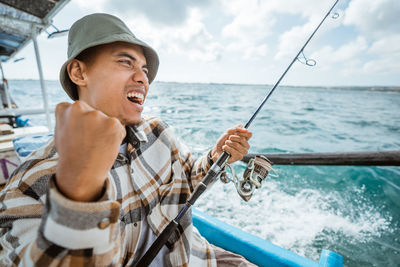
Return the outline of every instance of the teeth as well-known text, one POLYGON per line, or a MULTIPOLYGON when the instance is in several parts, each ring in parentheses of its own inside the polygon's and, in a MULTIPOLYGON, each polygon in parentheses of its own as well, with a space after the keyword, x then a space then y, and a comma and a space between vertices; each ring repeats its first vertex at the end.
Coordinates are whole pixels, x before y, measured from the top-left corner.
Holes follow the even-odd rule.
POLYGON ((144 99, 144 95, 140 93, 134 92, 130 92, 132 93, 128 93, 127 96, 129 98, 133 98, 133 97, 138 99, 140 102, 141 103, 142 103, 144 99))

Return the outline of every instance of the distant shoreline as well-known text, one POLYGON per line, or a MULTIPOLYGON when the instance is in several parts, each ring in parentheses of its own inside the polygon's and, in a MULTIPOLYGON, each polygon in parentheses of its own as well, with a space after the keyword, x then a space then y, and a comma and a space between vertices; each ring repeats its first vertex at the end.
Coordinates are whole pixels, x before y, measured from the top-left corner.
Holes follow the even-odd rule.
MULTIPOLYGON (((381 91, 400 92, 400 86, 382 86, 378 85, 368 86, 356 86, 352 85, 334 86, 301 85, 297 86, 293 85, 283 85, 278 86, 283 88, 304 89, 322 89, 345 90, 360 90, 377 91, 381 91)), ((273 84, 252 84, 230 83, 217 83, 187 82, 162 81, 156 81, 152 84, 181 84, 212 85, 216 85, 239 86, 247 86, 268 87, 272 88, 273 84)), ((10 82, 17 81, 21 82, 26 81, 35 81, 39 82, 39 79, 9 79, 10 82)), ((47 82, 58 82, 58 80, 44 80, 47 82)))

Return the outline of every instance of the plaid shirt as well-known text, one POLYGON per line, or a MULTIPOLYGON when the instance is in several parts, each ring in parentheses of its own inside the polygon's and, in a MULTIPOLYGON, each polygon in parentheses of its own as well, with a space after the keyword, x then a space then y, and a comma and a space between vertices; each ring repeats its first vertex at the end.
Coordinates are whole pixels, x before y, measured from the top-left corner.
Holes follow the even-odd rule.
MULTIPOLYGON (((174 219, 199 181, 204 177, 210 165, 206 155, 195 160, 188 149, 179 142, 165 123, 157 118, 145 118, 140 125, 127 127, 127 154, 119 154, 107 177, 103 196, 96 202, 76 202, 66 198, 56 188, 54 180, 58 158, 53 138, 42 148, 32 153, 28 158, 13 174, 7 185, 0 193, 0 226, 1 230, 0 247, 0 265, 11 266, 109 266, 130 265, 133 261, 137 248, 141 226, 142 214, 146 214, 146 219, 153 232, 157 235, 174 219)), ((193 226, 191 213, 189 211, 182 220, 180 226, 167 242, 168 251, 165 261, 172 266, 216 266, 215 254, 209 243, 203 238, 193 226)))

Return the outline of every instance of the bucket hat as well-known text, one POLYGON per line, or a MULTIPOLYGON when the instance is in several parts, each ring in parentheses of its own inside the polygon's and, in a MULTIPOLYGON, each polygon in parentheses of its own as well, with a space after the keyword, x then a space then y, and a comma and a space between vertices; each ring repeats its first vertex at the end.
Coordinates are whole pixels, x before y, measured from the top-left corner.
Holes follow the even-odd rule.
POLYGON ((75 22, 70 29, 68 37, 68 49, 67 54, 68 58, 61 68, 60 73, 60 81, 63 88, 70 97, 74 100, 78 99, 77 87, 70 79, 66 69, 69 62, 80 54, 85 49, 99 45, 120 41, 137 45, 142 46, 148 69, 148 79, 150 84, 154 80, 159 66, 159 60, 156 51, 144 42, 138 39, 120 19, 112 15, 101 13, 95 13, 84 17, 75 22))

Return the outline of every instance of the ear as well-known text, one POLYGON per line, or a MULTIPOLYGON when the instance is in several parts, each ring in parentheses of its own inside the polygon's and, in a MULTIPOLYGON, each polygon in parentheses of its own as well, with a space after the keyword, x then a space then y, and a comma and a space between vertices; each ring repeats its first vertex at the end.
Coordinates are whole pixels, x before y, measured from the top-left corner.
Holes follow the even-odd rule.
POLYGON ((84 62, 81 61, 76 59, 72 59, 68 64, 67 66, 67 70, 69 77, 70 78, 72 82, 76 84, 78 88, 80 87, 84 87, 88 84, 87 83, 86 66, 84 62))

